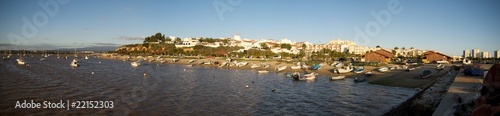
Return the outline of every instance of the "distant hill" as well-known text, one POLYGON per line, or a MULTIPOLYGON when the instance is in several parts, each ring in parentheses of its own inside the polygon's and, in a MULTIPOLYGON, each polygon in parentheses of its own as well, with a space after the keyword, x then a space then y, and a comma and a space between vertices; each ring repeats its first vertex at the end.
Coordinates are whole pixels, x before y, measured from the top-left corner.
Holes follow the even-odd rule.
MULTIPOLYGON (((100 52, 115 51, 118 46, 94 46, 92 47, 87 47, 81 48, 77 48, 77 51, 89 51, 100 52)), ((60 49, 54 49, 57 51, 66 51, 70 52, 74 51, 74 48, 62 48, 60 49)))

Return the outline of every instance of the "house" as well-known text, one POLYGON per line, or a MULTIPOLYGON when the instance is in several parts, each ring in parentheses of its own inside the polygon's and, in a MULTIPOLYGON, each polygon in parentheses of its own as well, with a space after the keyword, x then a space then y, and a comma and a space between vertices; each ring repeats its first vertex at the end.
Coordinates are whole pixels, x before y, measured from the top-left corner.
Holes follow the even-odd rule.
POLYGON ((422 58, 422 62, 424 63, 428 63, 440 61, 448 61, 448 62, 453 58, 449 56, 441 53, 440 52, 430 51, 426 51, 428 52, 424 52, 422 58))
POLYGON ((373 51, 366 54, 361 57, 364 59, 365 59, 365 61, 373 62, 386 63, 391 62, 391 58, 392 59, 394 55, 390 51, 383 49, 378 49, 380 50, 373 51))

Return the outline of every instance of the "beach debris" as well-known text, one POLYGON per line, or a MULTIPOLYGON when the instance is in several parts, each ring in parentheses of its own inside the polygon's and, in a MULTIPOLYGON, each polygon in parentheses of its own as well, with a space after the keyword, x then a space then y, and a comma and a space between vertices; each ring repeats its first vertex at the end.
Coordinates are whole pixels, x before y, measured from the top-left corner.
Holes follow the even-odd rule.
POLYGON ((248 85, 244 86, 247 88, 250 86, 248 85))
POLYGON ((275 88, 274 89, 273 87, 272 92, 275 92, 275 88))

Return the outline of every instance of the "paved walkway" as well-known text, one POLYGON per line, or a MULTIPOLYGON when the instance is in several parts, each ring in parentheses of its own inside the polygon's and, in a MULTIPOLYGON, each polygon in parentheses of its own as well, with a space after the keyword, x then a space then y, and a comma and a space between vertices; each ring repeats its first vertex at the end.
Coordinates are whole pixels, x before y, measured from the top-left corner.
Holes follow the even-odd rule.
POLYGON ((462 103, 471 101, 476 94, 477 93, 479 93, 479 90, 482 86, 482 78, 478 77, 462 76, 459 73, 455 79, 448 90, 447 94, 444 96, 439 105, 433 114, 433 116, 454 116, 454 110, 453 105, 458 104, 458 102, 455 98, 455 94, 456 94, 462 98, 462 103))

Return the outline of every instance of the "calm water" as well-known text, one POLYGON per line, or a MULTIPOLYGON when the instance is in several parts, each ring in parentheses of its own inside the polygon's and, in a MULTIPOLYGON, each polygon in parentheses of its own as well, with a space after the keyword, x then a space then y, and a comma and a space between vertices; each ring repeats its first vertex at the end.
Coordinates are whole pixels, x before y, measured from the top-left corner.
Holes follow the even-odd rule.
POLYGON ((363 83, 353 83, 353 79, 347 79, 343 81, 329 81, 327 76, 318 76, 317 80, 309 82, 305 81, 293 81, 280 73, 258 74, 256 70, 245 70, 223 69, 212 67, 189 67, 182 65, 145 63, 139 67, 134 68, 127 62, 92 58, 88 60, 80 59, 81 66, 74 68, 69 66, 71 59, 56 59, 53 55, 45 61, 39 61, 39 54, 34 57, 26 59, 31 66, 18 66, 14 59, 0 62, 0 93, 1 97, 0 108, 0 114, 88 114, 93 115, 97 114, 136 115, 357 115, 380 115, 384 113, 408 99, 417 92, 413 89, 382 86, 363 83), (113 101, 115 108, 109 109, 14 109, 16 101, 33 100, 37 102, 67 100, 73 101, 84 100, 113 101), (273 87, 276 91, 272 91, 273 87))

